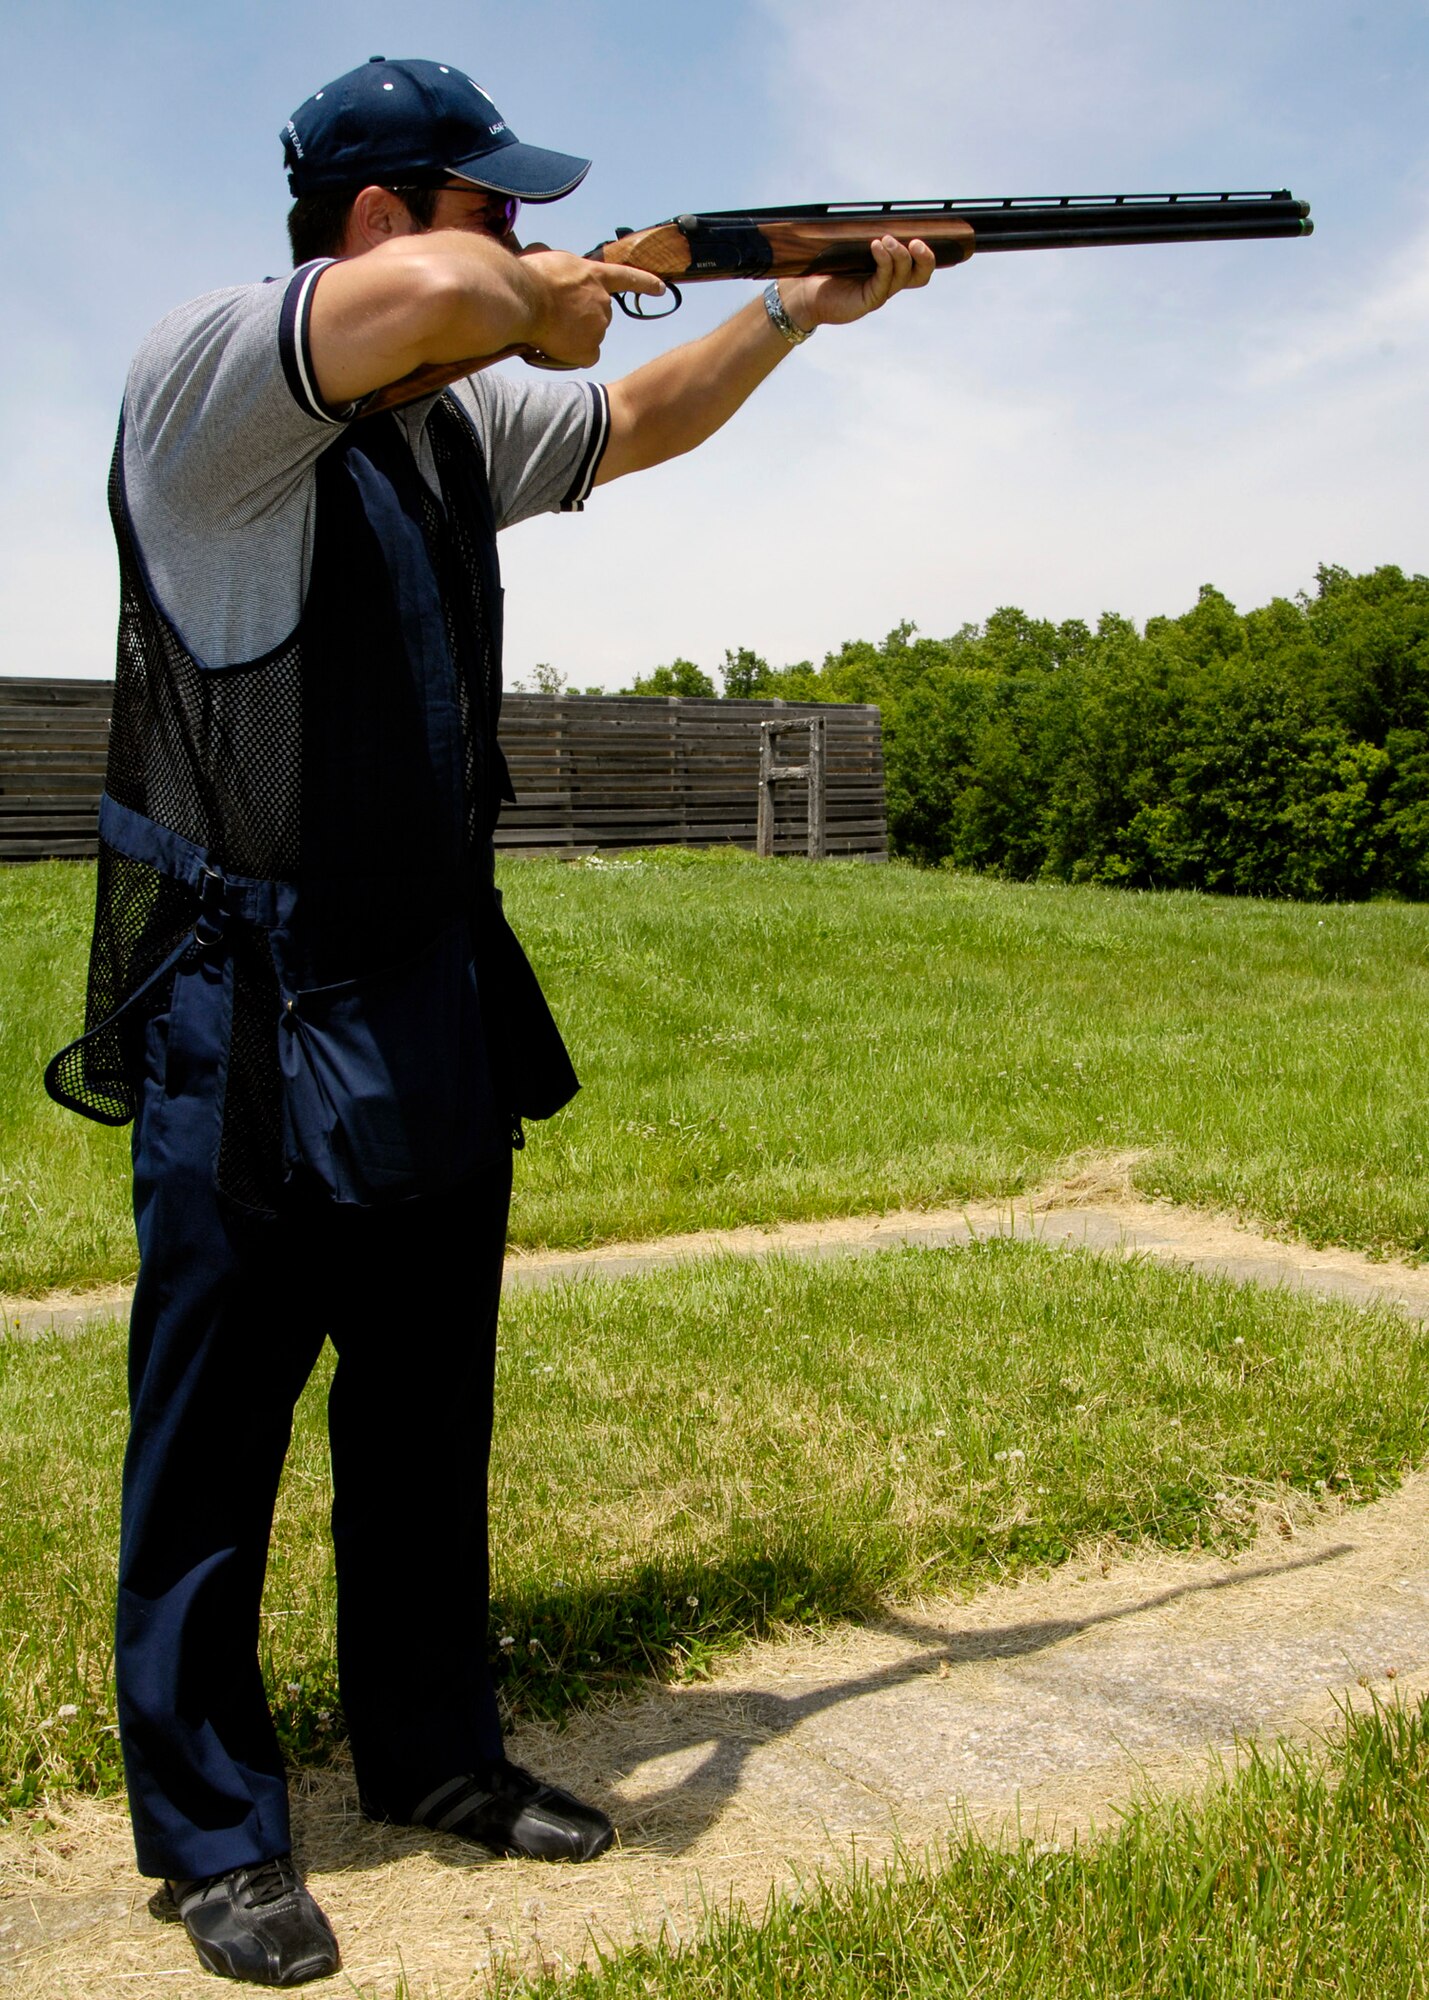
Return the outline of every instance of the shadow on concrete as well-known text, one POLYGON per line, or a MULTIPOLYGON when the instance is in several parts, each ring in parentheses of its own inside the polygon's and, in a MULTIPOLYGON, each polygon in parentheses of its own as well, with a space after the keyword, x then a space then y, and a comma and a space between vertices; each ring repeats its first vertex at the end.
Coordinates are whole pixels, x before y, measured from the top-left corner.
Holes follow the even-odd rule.
MULTIPOLYGON (((1325 1566, 1354 1553, 1354 1544, 1341 1543, 1285 1562, 1256 1565, 1150 1592, 1132 1602, 1082 1616, 1034 1619, 962 1632, 931 1624, 911 1614, 888 1613, 869 1621, 865 1629, 931 1643, 908 1658, 852 1679, 843 1679, 792 1695, 733 1687, 684 1690, 669 1705, 668 1725, 654 1754, 661 1759, 709 1745, 705 1758, 667 1788, 642 1795, 633 1810, 627 1807, 621 1841, 626 1851, 648 1850, 674 1859, 695 1845, 720 1819, 738 1789, 752 1752, 838 1705, 895 1689, 954 1665, 1026 1658, 1098 1627, 1132 1618, 1191 1596, 1245 1587, 1261 1580, 1325 1566)), ((456 1869, 480 1867, 489 1859, 484 1852, 449 1837, 402 1829, 402 1851, 427 1850, 435 1861, 456 1869)), ((640 1768, 622 1762, 618 1720, 614 1719, 609 1738, 610 1786, 640 1768)), ((354 1869, 378 1864, 378 1856, 352 1857, 354 1869)), ((558 1783, 560 1772, 543 1773, 558 1783)))

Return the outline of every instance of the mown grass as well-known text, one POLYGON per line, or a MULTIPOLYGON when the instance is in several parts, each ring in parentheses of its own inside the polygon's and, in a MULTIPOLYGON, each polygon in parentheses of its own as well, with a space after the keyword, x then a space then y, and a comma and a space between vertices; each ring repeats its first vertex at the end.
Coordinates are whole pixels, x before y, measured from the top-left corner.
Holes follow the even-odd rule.
MULTIPOLYGON (((1310 906, 1003 883, 935 872, 668 850, 619 860, 502 862, 507 905, 553 998, 587 1088, 555 1122, 533 1128, 518 1178, 513 1240, 570 1245, 693 1228, 1007 1195, 1031 1187, 1085 1149, 1144 1151, 1138 1185, 1182 1201, 1230 1206, 1307 1237, 1420 1256, 1429 1250, 1429 1149, 1423 1125, 1423 1078, 1429 1070, 1429 908, 1406 905, 1310 906)), ((88 865, 56 863, 0 870, 4 1024, 0 1060, 0 1291, 22 1293, 125 1276, 133 1267, 125 1136, 88 1125, 43 1100, 39 1068, 79 1023, 93 876, 88 865)))
MULTIPOLYGON (((550 1715, 644 1675, 700 1675, 719 1651, 781 1626, 865 1613, 887 1598, 963 1587, 1063 1559, 1093 1539, 1183 1547, 1244 1541, 1261 1505, 1373 1496, 1429 1450, 1429 1336, 1395 1316, 1241 1289, 1168 1270, 1001 1242, 961 1251, 911 1251, 813 1264, 719 1260, 631 1280, 512 1295, 504 1323, 493 1478, 494 1647, 512 1704, 550 1715)), ((115 1784, 109 1635, 123 1413, 122 1334, 115 1326, 78 1337, 0 1343, 0 1769, 5 1797, 22 1804, 49 1788, 115 1784)), ((302 1401, 275 1529, 263 1637, 267 1681, 287 1747, 297 1758, 322 1757, 338 1736, 322 1368, 302 1401)), ((407 1314, 406 1334, 420 1351, 421 1308, 407 1314)))
POLYGON ((1052 1852, 1029 1841, 1004 1849, 968 1838, 942 1856, 773 1902, 761 1918, 717 1914, 704 1941, 683 1952, 643 1945, 569 1977, 530 1981, 497 1975, 498 1996, 562 1994, 572 2000, 787 2000, 921 2000, 936 1995, 982 2000, 1387 2000, 1418 2000, 1429 1988, 1429 1712, 1423 1707, 1377 1709, 1348 1716, 1328 1758, 1309 1749, 1252 1757, 1200 1800, 1137 1805, 1114 1836, 1052 1852))

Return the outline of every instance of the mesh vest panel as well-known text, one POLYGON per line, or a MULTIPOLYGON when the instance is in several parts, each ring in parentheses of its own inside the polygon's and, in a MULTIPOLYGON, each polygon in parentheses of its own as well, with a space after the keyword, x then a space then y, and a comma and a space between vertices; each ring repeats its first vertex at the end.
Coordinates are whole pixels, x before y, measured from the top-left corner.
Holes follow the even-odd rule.
MULTIPOLYGON (((479 442, 461 414, 443 399, 427 422, 443 488, 440 500, 422 482, 404 434, 390 416, 351 427, 318 462, 314 567, 301 622, 289 640, 261 659, 221 669, 201 666, 154 601, 128 523, 122 480, 123 427, 110 476, 110 506, 119 557, 121 600, 116 682, 106 786, 113 799, 199 846, 222 872, 299 885, 298 950, 311 983, 347 978, 400 957, 468 904, 475 881, 490 876, 490 843, 504 770, 494 736, 500 698, 498 583, 492 514, 479 442), (450 771, 443 768, 442 714, 455 717, 450 771), (440 632, 411 615, 430 599, 440 632)), ((137 1107, 144 1025, 168 1006, 172 976, 124 1006, 195 923, 195 892, 101 841, 84 1038, 64 1054, 57 1072, 67 1101, 105 1123, 126 1123, 137 1107)), ((233 1014, 218 1171, 222 1190, 247 1207, 269 1209, 283 1174, 277 1042, 279 993, 267 937, 263 930, 235 921, 225 943, 232 956, 233 1014)))

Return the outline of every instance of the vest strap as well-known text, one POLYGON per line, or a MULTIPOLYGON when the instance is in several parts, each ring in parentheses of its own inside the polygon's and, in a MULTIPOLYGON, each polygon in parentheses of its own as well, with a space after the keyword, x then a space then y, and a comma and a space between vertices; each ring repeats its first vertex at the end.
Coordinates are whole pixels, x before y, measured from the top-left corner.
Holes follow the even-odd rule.
POLYGON ((198 892, 201 904, 200 924, 213 928, 212 941, 200 933, 201 942, 218 941, 224 919, 237 918, 271 930, 288 919, 295 896, 295 884, 230 874, 215 865, 206 850, 152 819, 118 803, 106 792, 100 797, 99 836, 113 849, 198 892))

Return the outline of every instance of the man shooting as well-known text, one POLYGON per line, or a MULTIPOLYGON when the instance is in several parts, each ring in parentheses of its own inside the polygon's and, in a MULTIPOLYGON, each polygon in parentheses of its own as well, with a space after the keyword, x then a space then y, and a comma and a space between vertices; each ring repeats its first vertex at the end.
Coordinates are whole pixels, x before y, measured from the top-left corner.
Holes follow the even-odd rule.
POLYGON ((694 448, 817 326, 856 321, 932 275, 932 253, 879 237, 871 277, 786 277, 716 330, 610 385, 488 366, 516 353, 582 369, 597 361, 616 293, 660 293, 652 274, 518 242, 517 208, 570 193, 589 162, 521 144, 471 77, 450 65, 376 58, 309 97, 285 127, 294 276, 214 293, 174 311, 146 338, 130 370, 110 485, 122 580, 119 652, 85 1036, 53 1061, 46 1079, 58 1100, 110 1124, 134 1120, 134 1198, 141 1267, 133 1310, 116 1649, 119 1717, 140 1871, 162 1879, 151 1910, 185 1926, 207 1968, 261 1984, 296 1984, 336 1968, 335 1938, 292 1867, 285 1779, 255 1653, 268 1535, 294 1404, 327 1336, 339 1355, 329 1403, 342 1696, 363 1812, 524 1856, 589 1860, 613 1838, 605 1816, 506 1760, 488 1663, 486 1482, 497 1315, 512 1158, 523 1118, 549 1116, 574 1094, 575 1075, 494 890, 492 830, 509 785, 501 752, 499 530, 542 511, 580 509, 592 488, 694 448), (411 1306, 414 1280, 433 1300, 467 1299, 461 1315, 411 1306))

